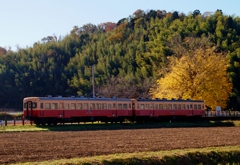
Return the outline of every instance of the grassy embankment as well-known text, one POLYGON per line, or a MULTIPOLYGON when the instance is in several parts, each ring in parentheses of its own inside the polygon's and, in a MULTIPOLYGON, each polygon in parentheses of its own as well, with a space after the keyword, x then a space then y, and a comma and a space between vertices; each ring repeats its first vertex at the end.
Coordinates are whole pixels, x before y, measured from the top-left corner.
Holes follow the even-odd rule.
POLYGON ((100 156, 80 158, 64 159, 39 162, 16 163, 19 165, 44 165, 46 164, 51 165, 55 165, 59 164, 64 165, 123 165, 139 165, 143 164, 152 165, 156 164, 161 165, 183 165, 181 164, 190 165, 197 165, 195 164, 204 165, 217 165, 224 164, 224 165, 228 164, 235 165, 239 164, 240 160, 240 146, 233 146, 231 147, 216 147, 218 148, 211 147, 200 149, 186 149, 167 151, 148 152, 134 153, 115 154, 104 156, 100 156))

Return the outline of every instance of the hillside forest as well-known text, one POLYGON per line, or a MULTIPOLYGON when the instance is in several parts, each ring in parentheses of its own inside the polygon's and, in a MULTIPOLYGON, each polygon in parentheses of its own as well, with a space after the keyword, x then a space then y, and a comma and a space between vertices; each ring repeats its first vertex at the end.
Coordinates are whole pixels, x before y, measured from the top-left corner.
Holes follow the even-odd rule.
POLYGON ((213 109, 217 106, 221 106, 226 109, 240 110, 240 16, 226 15, 219 9, 214 12, 201 12, 197 9, 188 14, 176 12, 168 12, 164 10, 153 10, 145 11, 138 9, 131 15, 116 22, 105 22, 98 25, 86 24, 81 27, 74 26, 66 36, 45 36, 39 41, 35 42, 33 46, 24 48, 18 47, 15 52, 8 48, 0 47, 0 108, 21 108, 23 98, 30 96, 44 96, 48 95, 57 96, 84 96, 89 97, 96 96, 137 98, 141 97, 148 98, 176 98, 205 100, 206 106, 213 109))

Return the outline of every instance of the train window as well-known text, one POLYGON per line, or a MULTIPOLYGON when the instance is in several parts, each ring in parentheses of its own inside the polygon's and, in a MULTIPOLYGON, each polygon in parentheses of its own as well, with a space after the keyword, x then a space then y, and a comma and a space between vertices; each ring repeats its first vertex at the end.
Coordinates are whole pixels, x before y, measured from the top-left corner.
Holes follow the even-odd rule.
POLYGON ((168 109, 171 110, 172 108, 172 104, 168 104, 168 109))
POLYGON ((202 109, 204 109, 204 105, 202 105, 202 109))
POLYGON ((31 108, 32 107, 31 104, 32 106, 31 102, 28 102, 28 108, 31 108))
POLYGON ((132 105, 132 109, 135 109, 135 104, 133 103, 132 105))
POLYGON ((43 109, 43 103, 40 103, 40 108, 43 109))
POLYGON ((50 103, 45 103, 45 109, 50 109, 50 103))
POLYGON ((69 109, 69 104, 68 103, 64 104, 66 105, 65 108, 68 109, 69 109))
POLYGON ((176 110, 177 108, 177 104, 173 104, 173 109, 176 110))
POLYGON ((122 109, 122 104, 118 104, 118 109, 122 109))
POLYGON ((28 108, 32 108, 30 107, 35 108, 37 107, 37 103, 36 102, 32 102, 32 105, 31 102, 28 103, 26 103, 24 104, 24 108, 27 108, 27 104, 28 104, 28 108))
POLYGON ((102 104, 102 109, 107 109, 107 104, 105 103, 102 104))
POLYGON ((95 109, 95 104, 94 103, 90 103, 90 109, 95 109))
POLYGON ((116 104, 114 102, 113 104, 113 108, 116 108, 116 104))
POLYGON ((155 110, 158 110, 158 104, 155 104, 155 110))
POLYGON ((163 109, 163 105, 161 104, 159 104, 159 109, 162 110, 163 109))
POLYGON ((101 109, 101 104, 99 103, 97 103, 96 106, 97 109, 101 109))
POLYGON ((150 109, 153 109, 154 108, 154 104, 150 104, 150 109))
POLYGON ((110 104, 108 104, 108 108, 109 110, 112 109, 112 105, 110 104))
POLYGON ((181 109, 184 110, 185 110, 185 104, 182 104, 181 109))
POLYGON ((59 109, 63 109, 64 108, 64 104, 62 103, 59 104, 59 109))
POLYGON ((194 105, 194 109, 196 110, 197 109, 197 105, 195 103, 194 105))
POLYGON ((37 108, 37 103, 35 102, 32 103, 32 108, 37 108))
POLYGON ((74 110, 75 108, 76 110, 76 104, 75 103, 71 103, 70 109, 74 110))
POLYGON ((199 103, 198 108, 199 109, 201 109, 201 105, 199 103))
POLYGON ((127 104, 123 104, 123 109, 127 109, 127 104))
POLYGON ((181 104, 178 104, 178 109, 181 110, 181 104))
POLYGON ((55 109, 53 110, 58 109, 58 104, 56 103, 52 103, 52 109, 55 109))
POLYGON ((88 109, 88 103, 84 103, 83 105, 83 109, 88 109))
POLYGON ((190 105, 190 109, 193 109, 193 105, 191 103, 190 105))
POLYGON ((144 104, 140 104, 140 109, 144 109, 144 104))
POLYGON ((167 108, 167 104, 163 104, 163 109, 166 110, 167 108))
POLYGON ((139 109, 139 105, 141 104, 137 104, 137 109, 139 109))
POLYGON ((145 109, 149 109, 149 104, 146 104, 145 107, 145 109))
POLYGON ((129 104, 129 109, 131 109, 131 104, 129 104))
POLYGON ((25 105, 27 105, 26 108, 28 105, 28 108, 31 108, 31 103, 30 102, 25 105))
POLYGON ((189 109, 189 105, 187 105, 186 108, 189 109))
POLYGON ((77 109, 82 109, 82 103, 77 103, 77 109))

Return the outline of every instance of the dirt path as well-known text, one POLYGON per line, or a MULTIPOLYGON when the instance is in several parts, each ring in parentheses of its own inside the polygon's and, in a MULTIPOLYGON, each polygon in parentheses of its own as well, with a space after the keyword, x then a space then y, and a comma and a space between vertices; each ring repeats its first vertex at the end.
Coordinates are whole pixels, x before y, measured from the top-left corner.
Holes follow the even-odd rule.
POLYGON ((29 132, 7 133, 0 133, 0 137, 1 141, 0 146, 0 164, 5 164, 18 162, 37 161, 41 161, 55 159, 69 158, 118 153, 125 153, 149 151, 167 150, 189 148, 201 148, 211 146, 229 146, 240 145, 240 127, 218 127, 216 128, 169 128, 153 129, 131 130, 87 131, 80 131, 72 132, 74 131, 60 132, 29 132))

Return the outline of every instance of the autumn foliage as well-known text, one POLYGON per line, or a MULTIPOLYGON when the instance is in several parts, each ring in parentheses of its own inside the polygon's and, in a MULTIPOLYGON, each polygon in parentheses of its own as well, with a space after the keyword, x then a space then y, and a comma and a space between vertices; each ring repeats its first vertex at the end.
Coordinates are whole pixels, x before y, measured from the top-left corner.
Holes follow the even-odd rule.
POLYGON ((152 89, 152 93, 154 97, 163 98, 181 98, 185 99, 189 98, 194 99, 204 100, 206 105, 214 109, 218 106, 226 107, 226 104, 232 89, 232 85, 229 81, 228 76, 226 71, 228 67, 229 62, 226 57, 226 56, 221 53, 214 52, 214 48, 209 48, 207 49, 197 49, 190 55, 184 55, 180 58, 174 57, 170 58, 169 72, 162 78, 157 81, 157 87, 152 89))

